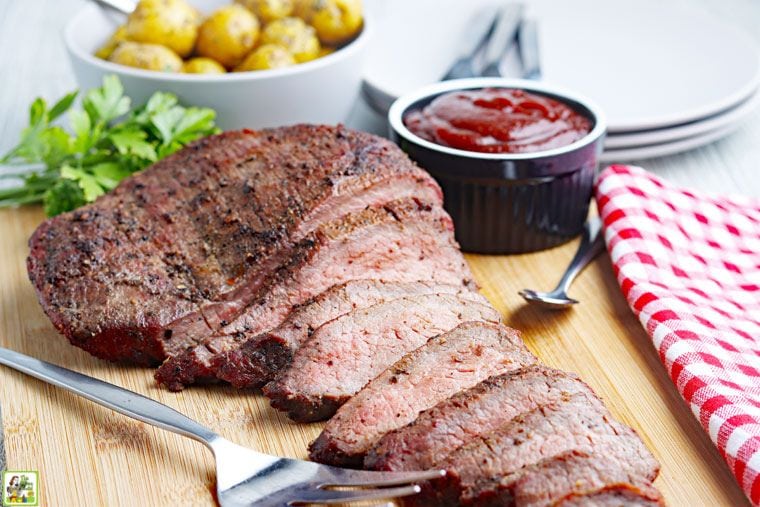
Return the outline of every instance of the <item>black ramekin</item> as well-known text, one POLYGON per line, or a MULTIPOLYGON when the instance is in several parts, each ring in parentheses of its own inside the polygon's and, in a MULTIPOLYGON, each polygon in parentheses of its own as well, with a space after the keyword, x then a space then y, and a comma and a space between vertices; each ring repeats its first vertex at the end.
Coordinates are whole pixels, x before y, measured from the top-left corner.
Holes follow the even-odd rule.
POLYGON ((569 240, 580 233, 587 215, 606 128, 604 115, 599 108, 587 99, 563 89, 531 81, 501 78, 471 78, 437 83, 403 96, 395 101, 388 112, 390 135, 412 159, 433 175, 443 189, 446 208, 454 220, 457 239, 465 251, 493 254, 521 253, 545 249, 569 240), (403 118, 408 112, 422 108, 438 96, 453 91, 484 88, 502 88, 519 89, 560 100, 591 120, 592 129, 584 138, 564 147, 528 153, 494 154, 465 151, 436 144, 414 134, 404 125, 403 118))

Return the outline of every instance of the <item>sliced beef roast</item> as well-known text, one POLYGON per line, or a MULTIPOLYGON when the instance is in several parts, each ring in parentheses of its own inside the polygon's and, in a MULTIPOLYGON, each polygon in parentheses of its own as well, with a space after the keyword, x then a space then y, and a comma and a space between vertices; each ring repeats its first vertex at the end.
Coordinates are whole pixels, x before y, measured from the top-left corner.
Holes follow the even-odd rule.
POLYGON ((285 411, 295 421, 315 421, 331 417, 339 407, 369 382, 410 351, 422 346, 429 338, 450 330, 463 322, 476 321, 500 323, 500 314, 484 300, 480 302, 452 294, 437 294, 404 297, 346 314, 323 325, 297 350, 289 367, 281 372, 276 379, 264 387, 264 394, 271 399, 272 406, 285 411))
MULTIPOLYGON (((572 451, 541 462, 516 475, 514 479, 507 477, 500 481, 500 488, 495 492, 493 505, 504 505, 511 497, 517 505, 546 505, 574 495, 580 495, 592 491, 598 491, 612 485, 627 484, 636 485, 640 489, 657 493, 651 485, 659 471, 659 464, 644 446, 611 445, 607 442, 596 446, 592 454, 579 451, 572 451)), ((478 500, 487 498, 486 494, 478 500)))
POLYGON ((28 272, 43 308, 57 329, 76 345, 102 358, 154 364, 189 344, 196 343, 238 315, 256 297, 260 284, 289 256, 293 246, 322 223, 366 208, 409 196, 440 205, 441 190, 427 174, 415 166, 395 145, 378 137, 341 128, 303 125, 269 130, 229 132, 200 140, 127 180, 89 206, 44 221, 29 240, 28 272))
POLYGON ((658 505, 662 498, 650 485, 658 466, 633 430, 613 420, 601 401, 576 377, 529 364, 535 360, 513 332, 501 326, 500 315, 478 292, 454 237, 452 220, 443 209, 440 186, 388 140, 338 127, 299 125, 268 130, 228 132, 202 139, 129 178, 94 203, 43 222, 30 238, 27 269, 44 311, 70 342, 101 358, 161 366, 155 377, 174 391, 196 381, 228 380, 239 386, 263 386, 271 404, 299 422, 327 419, 344 405, 310 449, 315 460, 389 470, 442 467, 451 473, 411 501, 428 505, 492 504, 559 505, 658 505))
POLYGON ((488 480, 494 487, 482 488, 478 497, 474 499, 474 503, 480 506, 491 506, 495 507, 511 505, 542 506, 552 505, 562 499, 619 484, 630 484, 649 489, 659 470, 659 464, 644 446, 621 445, 622 439, 609 439, 594 446, 593 452, 570 451, 545 460, 520 470, 497 481, 488 480))
MULTIPOLYGON (((630 484, 615 484, 592 491, 571 495, 552 504, 553 507, 660 507, 665 505, 660 493, 654 487, 638 486, 630 484)), ((525 504, 532 507, 533 504, 525 504)))
POLYGON ((311 460, 338 466, 361 466, 366 452, 386 433, 414 421, 419 413, 486 378, 534 363, 537 359, 525 347, 517 331, 504 326, 478 322, 468 322, 433 338, 419 348, 409 353, 373 380, 341 407, 310 447, 311 460))
MULTIPOLYGON (((212 365, 220 379, 224 380, 239 388, 248 387, 259 387, 273 379, 276 373, 289 364, 296 349, 322 324, 357 309, 367 307, 404 296, 423 294, 460 294, 466 298, 471 289, 462 285, 451 285, 429 282, 415 282, 401 283, 369 279, 371 280, 354 280, 333 287, 309 301, 295 308, 284 322, 274 330, 254 336, 230 351, 216 356, 212 365)), ((481 297, 473 292, 473 299, 481 297)))
POLYGON ((212 362, 215 355, 226 352, 245 340, 280 325, 294 307, 323 292, 335 284, 355 279, 376 278, 399 282, 412 282, 420 279, 466 287, 474 287, 469 269, 454 239, 451 219, 441 207, 413 199, 405 199, 361 211, 322 225, 296 248, 287 264, 280 267, 261 288, 257 297, 236 320, 224 327, 215 337, 167 360, 156 373, 157 380, 175 391, 195 381, 216 379, 212 362))
POLYGON ((602 444, 643 447, 643 443, 631 429, 614 420, 598 397, 579 392, 566 400, 538 408, 515 418, 509 423, 486 435, 477 437, 452 453, 436 466, 450 471, 446 486, 429 490, 439 505, 456 505, 461 502, 469 503, 486 491, 492 489, 500 479, 525 467, 562 453, 574 450, 591 453, 596 445, 602 444))
POLYGON ((443 461, 445 457, 472 439, 489 433, 501 427, 517 416, 543 406, 568 398, 577 393, 593 394, 592 390, 573 374, 536 364, 497 376, 492 377, 469 389, 464 390, 421 414, 411 423, 385 435, 368 454, 365 460, 365 468, 392 471, 428 469, 443 461))

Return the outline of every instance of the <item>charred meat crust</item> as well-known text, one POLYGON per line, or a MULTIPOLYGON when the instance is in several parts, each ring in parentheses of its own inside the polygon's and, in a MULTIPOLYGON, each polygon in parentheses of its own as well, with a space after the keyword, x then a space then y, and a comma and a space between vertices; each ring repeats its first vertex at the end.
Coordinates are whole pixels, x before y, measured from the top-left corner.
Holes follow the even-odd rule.
POLYGON ((27 269, 43 308, 57 329, 73 343, 104 359, 153 364, 165 358, 168 352, 184 345, 176 338, 202 340, 225 320, 230 321, 252 295, 263 274, 275 268, 298 240, 324 221, 387 199, 406 187, 411 194, 440 203, 441 193, 435 182, 387 140, 339 127, 301 125, 270 130, 229 132, 200 140, 125 181, 112 192, 85 207, 47 220, 31 235, 27 269))
POLYGON ((607 485, 596 490, 570 494, 566 497, 558 500, 551 505, 555 507, 618 507, 622 506, 629 507, 663 507, 665 504, 661 494, 651 485, 642 484, 619 483, 607 485))

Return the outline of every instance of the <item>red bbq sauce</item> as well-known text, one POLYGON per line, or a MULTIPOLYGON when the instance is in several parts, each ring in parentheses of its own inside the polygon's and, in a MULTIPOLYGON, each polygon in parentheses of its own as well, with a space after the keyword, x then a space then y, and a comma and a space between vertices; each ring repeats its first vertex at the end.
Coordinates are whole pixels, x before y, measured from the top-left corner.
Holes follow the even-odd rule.
POLYGON ((405 116, 404 123, 412 133, 437 144, 463 150, 490 153, 521 153, 541 151, 568 145, 584 137, 591 129, 591 120, 578 113, 566 104, 551 98, 516 89, 496 88, 456 91, 439 96, 423 109, 411 112, 405 116))

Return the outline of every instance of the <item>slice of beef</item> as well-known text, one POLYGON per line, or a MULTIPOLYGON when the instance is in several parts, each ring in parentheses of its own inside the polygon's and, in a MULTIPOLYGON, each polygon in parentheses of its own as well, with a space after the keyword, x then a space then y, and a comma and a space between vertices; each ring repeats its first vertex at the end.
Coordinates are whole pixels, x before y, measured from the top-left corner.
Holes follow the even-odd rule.
POLYGON ((448 284, 474 288, 470 271, 454 239, 451 219, 441 207, 413 199, 403 199, 379 207, 369 208, 323 225, 299 245, 287 264, 278 269, 263 286, 258 297, 240 316, 212 338, 167 360, 156 373, 156 379, 175 391, 195 382, 217 380, 213 362, 214 356, 225 353, 246 340, 281 324, 294 307, 323 292, 335 284, 355 279, 381 279, 398 282, 410 282, 422 279, 448 284))
POLYGON ((486 379, 476 386, 458 393, 421 414, 411 423, 385 435, 368 454, 364 462, 366 469, 394 471, 430 469, 448 455, 472 439, 489 433, 508 423, 516 416, 569 397, 577 393, 593 394, 592 390, 575 375, 538 364, 486 379))
POLYGON ((456 450, 434 466, 444 468, 450 472, 444 486, 437 486, 433 489, 428 488, 426 496, 432 495, 439 505, 456 505, 470 502, 485 490, 493 487, 493 482, 542 460, 573 450, 593 452, 594 446, 612 439, 621 439, 620 445, 638 447, 643 445, 637 435, 629 428, 614 420, 599 399, 586 393, 578 393, 565 400, 537 408, 530 412, 515 417, 511 422, 492 432, 475 438, 456 450))
POLYGON ((323 325, 297 350, 289 367, 281 372, 276 379, 264 387, 264 394, 270 398, 273 407, 286 411, 291 418, 297 421, 316 421, 331 417, 339 407, 369 382, 406 354, 424 344, 429 338, 450 330, 463 322, 476 321, 500 323, 500 314, 485 301, 476 303, 470 298, 447 294, 404 297, 346 314, 323 325))
POLYGON ((73 343, 104 359, 155 363, 189 343, 206 338, 210 332, 236 317, 257 294, 260 283, 287 258, 294 245, 323 223, 356 211, 408 196, 439 204, 442 196, 436 183, 387 140, 343 128, 302 125, 269 130, 229 132, 200 140, 127 180, 92 204, 45 221, 30 238, 27 268, 42 306, 57 329, 73 343))
MULTIPOLYGON (((431 282, 415 282, 403 283, 378 280, 354 280, 333 287, 309 301, 295 308, 284 322, 274 330, 254 336, 227 352, 216 356, 212 362, 212 366, 217 372, 217 377, 239 388, 250 387, 260 387, 273 379, 276 373, 289 364, 296 349, 320 326, 326 322, 357 309, 367 307, 400 297, 419 294, 460 294, 467 298, 470 289, 462 285, 449 285, 431 282)), ((480 296, 473 293, 474 299, 480 296)))
POLYGON ((659 471, 659 464, 643 444, 637 446, 623 445, 626 440, 618 438, 603 440, 595 445, 592 452, 570 451, 544 460, 498 480, 491 480, 488 487, 481 483, 480 492, 473 502, 480 506, 492 506, 519 505, 542 506, 552 505, 564 498, 597 490, 616 484, 632 484, 644 488, 650 488, 659 471))
POLYGON ((464 389, 468 388, 493 375, 498 375, 533 363, 537 360, 525 347, 517 331, 504 326, 478 322, 466 322, 450 331, 432 338, 419 348, 409 353, 373 380, 341 407, 310 447, 310 459, 337 466, 360 467, 365 454, 384 434, 414 421, 420 412, 464 389))
POLYGON ((624 483, 607 486, 595 491, 590 491, 580 494, 573 494, 552 504, 557 507, 663 507, 665 503, 660 493, 654 487, 638 486, 624 483))

